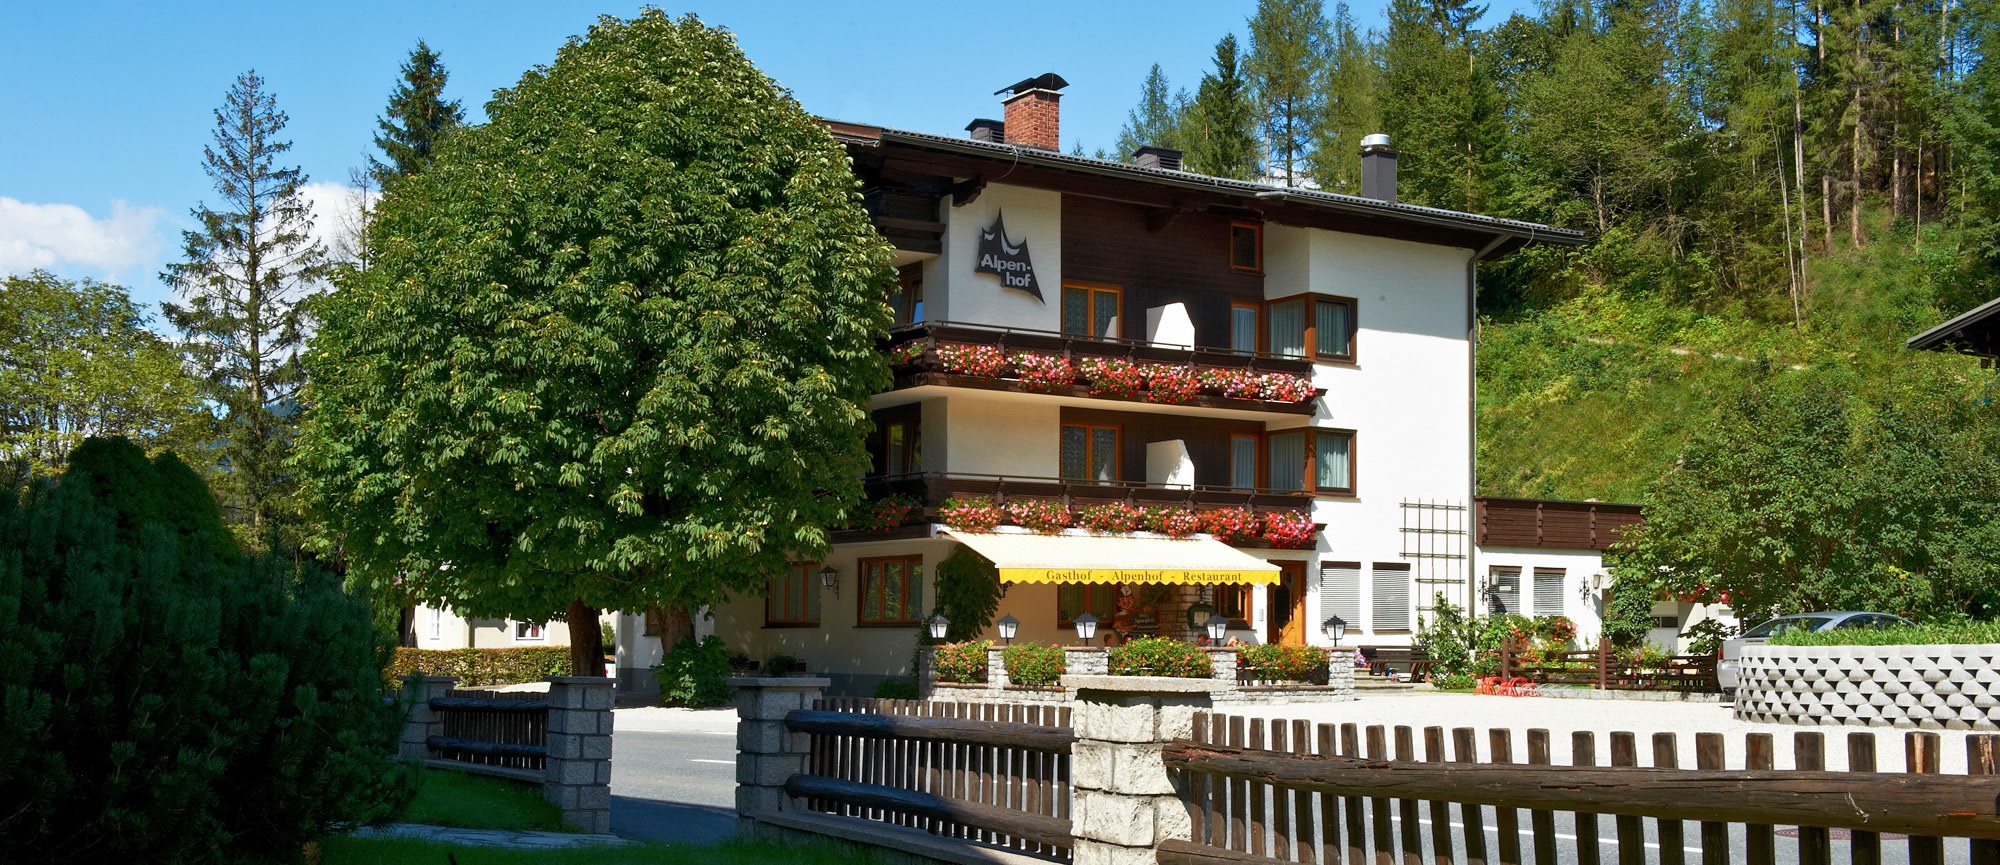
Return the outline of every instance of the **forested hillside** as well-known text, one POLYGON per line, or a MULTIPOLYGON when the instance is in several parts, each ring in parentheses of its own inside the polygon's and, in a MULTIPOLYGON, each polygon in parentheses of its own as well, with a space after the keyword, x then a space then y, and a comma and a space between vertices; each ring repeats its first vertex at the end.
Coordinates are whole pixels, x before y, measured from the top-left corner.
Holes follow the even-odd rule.
POLYGON ((1481 270, 1480 485, 1486 493, 1646 501, 1651 487, 1732 398, 1798 377, 1839 374, 1843 393, 1865 405, 1920 377, 1931 386, 1978 394, 1985 375, 1969 360, 1901 351, 1904 338, 2000 292, 2000 64, 1984 54, 2000 37, 1994 0, 1634 0, 1551 0, 1536 14, 1494 19, 1464 0, 1391 0, 1386 31, 1359 33, 1345 4, 1325 7, 1317 0, 1264 0, 1247 26, 1240 57, 1233 33, 1218 44, 1214 67, 1191 96, 1153 70, 1118 146, 1155 142, 1187 150, 1190 169, 1358 191, 1358 139, 1387 131, 1400 151, 1402 200, 1585 229, 1594 240, 1581 250, 1537 249, 1481 270))

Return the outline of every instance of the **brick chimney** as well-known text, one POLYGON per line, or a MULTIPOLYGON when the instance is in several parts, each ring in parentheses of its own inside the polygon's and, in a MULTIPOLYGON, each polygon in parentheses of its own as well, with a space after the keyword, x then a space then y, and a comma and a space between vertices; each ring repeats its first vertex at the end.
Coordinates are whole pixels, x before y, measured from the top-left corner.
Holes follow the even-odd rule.
POLYGON ((1021 146, 1060 152, 1060 91, 1069 85, 1061 76, 1051 72, 1021 81, 997 91, 995 95, 1010 94, 1003 100, 1005 138, 1007 142, 1021 146))

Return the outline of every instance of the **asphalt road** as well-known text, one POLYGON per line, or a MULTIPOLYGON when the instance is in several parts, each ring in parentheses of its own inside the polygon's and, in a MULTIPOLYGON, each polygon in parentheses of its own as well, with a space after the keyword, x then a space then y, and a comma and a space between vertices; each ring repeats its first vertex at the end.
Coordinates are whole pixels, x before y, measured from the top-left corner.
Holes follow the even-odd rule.
POLYGON ((611 816, 613 833, 634 840, 711 844, 733 837, 735 826, 735 738, 733 729, 726 731, 649 732, 619 730, 614 736, 611 816))

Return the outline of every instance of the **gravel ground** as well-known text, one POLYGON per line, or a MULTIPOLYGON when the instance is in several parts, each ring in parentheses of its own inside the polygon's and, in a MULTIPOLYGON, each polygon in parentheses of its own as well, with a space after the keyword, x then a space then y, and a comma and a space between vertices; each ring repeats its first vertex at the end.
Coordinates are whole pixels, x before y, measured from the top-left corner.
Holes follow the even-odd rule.
MULTIPOLYGON (((1729 767, 1742 768, 1747 733, 1772 734, 1776 768, 1793 768, 1794 734, 1813 731, 1825 735, 1826 765, 1829 770, 1846 770, 1848 734, 1857 732, 1875 735, 1878 766, 1886 772, 1904 769, 1904 729, 1845 726, 1802 727, 1737 721, 1729 704, 1507 697, 1450 693, 1416 692, 1407 694, 1365 695, 1345 703, 1260 706, 1226 710, 1249 717, 1305 719, 1315 722, 1418 727, 1417 746, 1422 749, 1422 726, 1472 727, 1481 731, 1478 738, 1481 759, 1491 759, 1485 729, 1511 729, 1515 760, 1525 760, 1527 730, 1540 727, 1551 731, 1553 762, 1569 763, 1570 732, 1594 731, 1598 765, 1609 763, 1609 735, 1613 730, 1637 734, 1641 764, 1650 765, 1653 733, 1674 732, 1681 767, 1693 767, 1696 732, 1723 733, 1729 767)), ((1961 775, 1966 769, 1965 731, 1937 731, 1941 738, 1942 772, 1961 775)))

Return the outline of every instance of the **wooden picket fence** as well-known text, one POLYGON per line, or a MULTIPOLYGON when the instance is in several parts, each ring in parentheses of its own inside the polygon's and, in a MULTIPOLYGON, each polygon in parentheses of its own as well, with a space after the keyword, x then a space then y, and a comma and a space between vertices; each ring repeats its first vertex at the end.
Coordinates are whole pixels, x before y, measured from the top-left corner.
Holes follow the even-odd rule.
POLYGON ((805 774, 794 776, 785 787, 811 810, 921 829, 937 835, 1062 860, 1070 858, 1070 709, 1066 707, 843 698, 824 698, 787 718, 788 729, 809 735, 810 751, 805 774))
POLYGON ((1608 640, 1600 639, 1597 647, 1589 650, 1528 654, 1510 639, 1498 649, 1499 679, 1509 682, 1521 680, 1537 684, 1585 685, 1601 689, 1641 690, 1667 690, 1689 692, 1714 693, 1721 689, 1716 674, 1717 657, 1713 655, 1682 655, 1669 657, 1657 666, 1640 667, 1620 661, 1608 640))
POLYGON ((1557 865, 1601 865, 1607 845, 1619 865, 1685 865, 1691 847, 1704 865, 1730 865, 1734 832, 1747 865, 1776 865, 1778 837, 1794 838, 1798 865, 1830 865, 1833 838, 1846 839, 1851 865, 1882 865, 1884 857, 1917 865, 1943 865, 1948 838, 1970 846, 1950 861, 2000 865, 1999 735, 1967 737, 1969 776, 1939 776, 1940 737, 1925 731, 1905 734, 1904 772, 1878 774, 1874 734, 1854 733, 1847 740, 1849 772, 1827 772, 1824 735, 1814 730, 1794 733, 1794 768, 1776 771, 1772 735, 1750 733, 1740 747, 1746 769, 1726 770, 1725 737, 1713 732, 1696 734, 1694 767, 1684 767, 1674 733, 1653 736, 1649 765, 1641 767, 1638 737, 1621 731, 1609 734, 1609 766, 1598 766, 1595 734, 1573 733, 1569 764, 1555 764, 1548 730, 1526 731, 1526 763, 1515 762, 1515 732, 1488 729, 1486 759, 1480 759, 1478 730, 1319 724, 1201 713, 1192 738, 1169 745, 1165 761, 1178 772, 1193 829, 1191 842, 1166 842, 1158 852, 1162 865, 1305 863, 1316 865, 1557 865), (1560 812, 1569 813, 1570 833, 1557 831, 1560 812), (1599 815, 1610 815, 1608 835, 1599 815))
POLYGON ((438 713, 443 732, 429 743, 439 758, 478 765, 539 772, 545 769, 548 719, 547 693, 537 692, 453 689, 444 697, 430 700, 431 708, 438 713))

